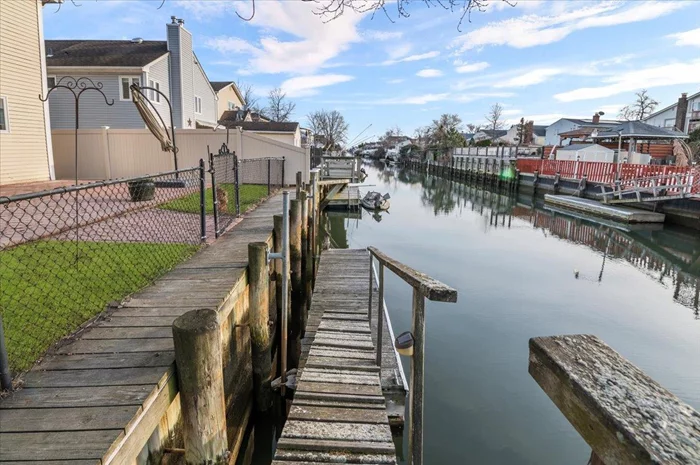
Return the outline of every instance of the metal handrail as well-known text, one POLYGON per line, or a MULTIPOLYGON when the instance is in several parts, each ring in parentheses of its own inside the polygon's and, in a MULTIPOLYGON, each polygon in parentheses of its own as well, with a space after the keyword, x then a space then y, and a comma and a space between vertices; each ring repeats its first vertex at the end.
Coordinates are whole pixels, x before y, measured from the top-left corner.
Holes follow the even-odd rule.
POLYGON ((458 294, 456 290, 437 280, 402 263, 390 257, 374 247, 367 247, 370 254, 369 288, 369 297, 368 314, 371 325, 373 284, 374 276, 373 259, 377 259, 379 264, 378 279, 379 284, 378 293, 377 330, 377 364, 381 371, 383 321, 384 281, 384 268, 387 268, 413 288, 412 321, 412 328, 411 333, 412 339, 411 368, 408 417, 409 430, 408 435, 409 440, 408 465, 423 465, 423 407, 424 373, 425 317, 425 299, 443 302, 456 302, 458 294))

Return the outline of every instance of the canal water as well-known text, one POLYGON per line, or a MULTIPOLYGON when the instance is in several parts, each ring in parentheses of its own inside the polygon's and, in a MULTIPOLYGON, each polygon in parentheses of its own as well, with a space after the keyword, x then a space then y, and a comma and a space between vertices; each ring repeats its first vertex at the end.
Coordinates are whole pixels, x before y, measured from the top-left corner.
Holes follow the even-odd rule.
MULTIPOLYGON (((365 167, 369 175, 362 190, 376 190, 391 195, 391 211, 374 216, 363 211, 362 218, 344 213, 330 213, 326 221, 330 247, 359 248, 373 245, 395 258, 458 289, 458 303, 426 303, 425 464, 586 464, 591 450, 528 373, 528 339, 534 336, 593 333, 696 409, 700 409, 700 277, 700 239, 697 231, 657 228, 625 231, 583 218, 577 218, 532 206, 532 198, 501 196, 431 176, 376 165, 365 167)), ((411 311, 411 289, 390 272, 386 273, 386 298, 395 333, 410 329, 411 311)), ((403 359, 407 374, 410 365, 403 359)))

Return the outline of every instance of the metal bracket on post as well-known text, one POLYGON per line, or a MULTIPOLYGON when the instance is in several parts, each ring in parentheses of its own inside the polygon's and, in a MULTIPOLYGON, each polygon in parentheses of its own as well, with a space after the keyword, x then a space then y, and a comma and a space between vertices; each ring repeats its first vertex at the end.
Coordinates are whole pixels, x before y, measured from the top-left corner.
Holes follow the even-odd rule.
MULTIPOLYGON (((290 255, 289 251, 290 247, 289 234, 290 230, 289 207, 289 192, 285 190, 283 193, 283 206, 282 247, 282 251, 277 253, 268 251, 267 258, 268 262, 277 259, 281 260, 282 264, 282 282, 281 343, 281 392, 284 396, 287 381, 288 323, 289 291, 289 285, 290 255)), ((278 383, 273 381, 273 387, 278 383)))

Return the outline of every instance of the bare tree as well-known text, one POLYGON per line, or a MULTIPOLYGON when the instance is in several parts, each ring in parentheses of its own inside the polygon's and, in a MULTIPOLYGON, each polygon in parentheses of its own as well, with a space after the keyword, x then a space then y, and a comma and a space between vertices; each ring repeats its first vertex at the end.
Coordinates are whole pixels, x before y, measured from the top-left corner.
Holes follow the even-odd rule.
POLYGON ((477 124, 470 123, 466 123, 466 128, 468 132, 473 134, 479 132, 482 128, 482 126, 477 124))
POLYGON ((633 104, 625 106, 620 110, 619 117, 623 118, 628 121, 635 120, 641 120, 652 114, 655 108, 658 106, 659 102, 655 100, 647 94, 647 89, 643 89, 635 94, 636 99, 633 104))
POLYGON ((430 144, 437 150, 446 155, 451 148, 465 146, 466 142, 461 132, 462 119, 456 114, 442 114, 440 118, 433 121, 430 127, 428 128, 429 132, 428 139, 430 144))
POLYGON ((255 91, 253 85, 239 81, 237 81, 236 85, 238 89, 241 93, 244 100, 242 110, 258 111, 258 113, 260 109, 258 103, 259 99, 256 96, 255 91))
POLYGON ((503 108, 498 102, 490 108, 489 113, 486 114, 485 117, 488 124, 487 125, 488 129, 494 132, 503 128, 504 124, 501 118, 502 116, 503 108))
POLYGON ((295 103, 287 100, 286 95, 280 88, 275 88, 270 91, 268 98, 268 106, 264 109, 263 114, 272 121, 279 122, 284 122, 289 121, 291 115, 296 107, 295 103))
POLYGON ((314 135, 315 142, 320 142, 323 146, 324 151, 332 150, 337 148, 347 140, 348 125, 345 120, 342 114, 336 110, 330 111, 322 109, 313 112, 307 115, 309 127, 314 135))

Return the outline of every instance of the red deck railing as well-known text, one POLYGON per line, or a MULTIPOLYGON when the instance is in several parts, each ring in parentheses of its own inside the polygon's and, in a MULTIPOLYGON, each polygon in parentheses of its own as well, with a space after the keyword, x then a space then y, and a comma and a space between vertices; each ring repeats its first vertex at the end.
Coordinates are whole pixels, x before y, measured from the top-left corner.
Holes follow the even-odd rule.
POLYGON ((540 175, 554 175, 559 173, 562 178, 569 179, 581 179, 585 174, 588 181, 612 184, 618 178, 623 181, 631 181, 637 179, 678 174, 684 175, 684 179, 688 176, 693 175, 694 193, 700 193, 700 169, 696 168, 657 165, 621 164, 602 162, 582 162, 563 160, 517 159, 516 166, 521 173, 533 173, 537 170, 540 175))

